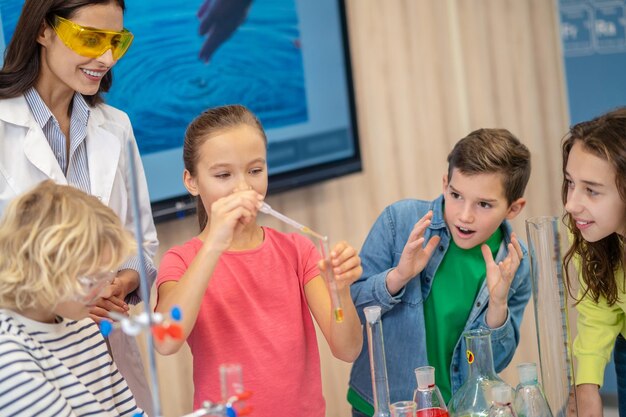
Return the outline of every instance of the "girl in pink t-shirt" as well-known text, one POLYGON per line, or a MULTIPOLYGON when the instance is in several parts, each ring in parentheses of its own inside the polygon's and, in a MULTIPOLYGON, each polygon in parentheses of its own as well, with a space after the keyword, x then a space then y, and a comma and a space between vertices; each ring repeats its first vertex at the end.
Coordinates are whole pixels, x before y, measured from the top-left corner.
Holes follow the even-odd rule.
MULTIPOLYGON (((204 112, 191 123, 186 132, 183 152, 185 165, 184 184, 188 191, 197 198, 201 233, 181 246, 170 249, 162 259, 157 280, 158 293, 157 312, 168 312, 175 304, 183 308, 182 328, 193 355, 194 407, 199 408, 204 400, 220 400, 218 368, 221 363, 242 363, 244 386, 254 394, 249 403, 257 416, 284 415, 324 417, 325 409, 321 386, 320 364, 312 315, 324 335, 335 357, 351 363, 359 355, 362 343, 360 323, 348 288, 361 274, 360 260, 354 248, 344 242, 337 243, 331 252, 331 262, 345 319, 338 323, 332 318, 331 303, 325 279, 319 273, 327 268, 310 239, 296 233, 286 234, 256 224, 256 214, 262 203, 268 187, 265 134, 258 120, 246 107, 235 105, 215 108, 204 112)), ((169 340, 156 346, 161 354, 172 354, 180 349, 184 340, 169 340)))

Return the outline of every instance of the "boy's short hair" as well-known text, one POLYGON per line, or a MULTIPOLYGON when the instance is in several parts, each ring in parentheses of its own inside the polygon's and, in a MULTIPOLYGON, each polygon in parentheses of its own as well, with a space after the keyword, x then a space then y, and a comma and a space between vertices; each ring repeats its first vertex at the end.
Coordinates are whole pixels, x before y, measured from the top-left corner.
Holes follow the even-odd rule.
POLYGON ((70 186, 60 185, 48 180, 13 200, 8 206, 0 224, 0 307, 21 310, 36 308, 52 310, 56 304, 84 291, 77 280, 79 276, 114 270, 130 255, 135 247, 134 239, 124 228, 116 214, 96 198, 70 186))
POLYGON ((448 156, 448 178, 451 179, 454 168, 467 175, 490 173, 502 173, 504 193, 509 204, 523 196, 531 171, 531 159, 529 149, 515 137, 512 133, 505 129, 482 129, 474 130, 464 138, 458 141, 448 156))

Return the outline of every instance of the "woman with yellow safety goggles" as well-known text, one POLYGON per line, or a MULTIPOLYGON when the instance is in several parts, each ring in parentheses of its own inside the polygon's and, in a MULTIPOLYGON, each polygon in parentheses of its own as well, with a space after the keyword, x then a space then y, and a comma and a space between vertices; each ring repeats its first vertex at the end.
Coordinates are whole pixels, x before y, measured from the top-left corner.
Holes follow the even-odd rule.
MULTIPOLYGON (((131 204, 131 194, 128 167, 132 159, 137 170, 143 245, 146 255, 146 268, 150 287, 156 276, 156 269, 152 260, 158 245, 143 168, 129 119, 125 113, 105 104, 102 94, 110 89, 112 83, 111 68, 128 52, 134 36, 124 28, 125 0, 23 0, 24 4, 13 35, 8 44, 0 77, 0 215, 11 199, 47 179, 73 186, 96 196, 116 212, 129 230, 134 231, 136 222, 131 204), (130 142, 131 155, 126 154, 130 142)), ((133 256, 113 271, 114 275, 100 297, 90 304, 90 317, 98 322, 112 312, 128 314, 129 304, 139 303, 139 259, 133 256)), ((120 332, 114 332, 109 339, 114 359, 141 408, 152 414, 152 402, 136 341, 120 332)))
POLYGON ((55 16, 53 28, 57 35, 68 48, 80 55, 91 58, 97 58, 101 56, 110 49, 115 60, 119 60, 127 51, 133 39, 132 33, 125 29, 121 31, 115 31, 96 29, 82 26, 59 16, 55 16))

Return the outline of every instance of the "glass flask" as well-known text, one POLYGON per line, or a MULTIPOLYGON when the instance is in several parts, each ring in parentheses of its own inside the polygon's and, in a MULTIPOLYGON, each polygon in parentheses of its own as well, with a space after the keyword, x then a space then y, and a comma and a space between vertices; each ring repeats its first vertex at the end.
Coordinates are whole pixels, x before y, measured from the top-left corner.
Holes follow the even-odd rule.
POLYGON ((222 401, 227 401, 232 396, 238 395, 244 392, 243 385, 242 368, 240 364, 222 364, 219 366, 220 382, 221 387, 222 401))
POLYGON ((413 400, 417 406, 417 417, 448 417, 447 408, 439 390, 435 383, 435 368, 431 366, 425 366, 414 369, 417 381, 417 388, 414 392, 413 400))
POLYGON ((384 343, 381 316, 381 306, 370 306, 363 309, 367 324, 367 329, 368 345, 375 410, 374 417, 390 417, 390 401, 384 347, 384 343))
POLYGON ((394 403, 390 405, 391 415, 393 417, 416 417, 416 413, 417 407, 416 403, 413 401, 400 401, 394 403))
POLYGON ((469 370, 467 378, 463 385, 454 393, 448 405, 448 411, 451 417, 486 416, 491 404, 491 389, 494 384, 500 383, 505 384, 496 374, 494 368, 491 341, 491 332, 487 329, 475 329, 464 333, 466 344, 466 354, 469 370))
MULTIPOLYGON (((546 216, 526 219, 526 228, 529 252, 532 290, 539 358, 539 365, 542 385, 545 389, 545 396, 550 408, 556 417, 577 417, 577 412, 575 405, 575 379, 572 356, 572 348, 569 321, 568 288, 563 272, 561 251, 563 235, 560 231, 560 218, 546 216), (567 408, 571 392, 574 401, 569 414, 567 408)), ((575 288, 571 291, 575 295, 575 288)))
POLYGON ((235 399, 237 399, 233 406, 233 410, 235 410, 238 416, 248 415, 252 409, 243 399, 246 395, 243 382, 243 374, 241 364, 235 363, 224 363, 219 366, 220 382, 222 398, 222 404, 230 404, 235 399))
POLYGON ((537 368, 535 363, 522 363, 517 366, 520 382, 515 391, 514 409, 519 417, 553 417, 549 407, 542 388, 537 379, 537 368))
POLYGON ((506 383, 497 383, 492 388, 493 403, 488 412, 488 417, 517 417, 512 405, 512 394, 511 389, 506 383))

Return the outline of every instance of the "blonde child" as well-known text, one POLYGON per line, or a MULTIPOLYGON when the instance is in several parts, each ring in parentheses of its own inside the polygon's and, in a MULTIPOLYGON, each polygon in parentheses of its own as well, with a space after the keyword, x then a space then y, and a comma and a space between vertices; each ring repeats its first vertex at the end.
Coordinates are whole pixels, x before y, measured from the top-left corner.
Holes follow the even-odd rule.
MULTIPOLYGON (((112 86, 112 69, 131 47, 133 34, 124 29, 125 0, 25 0, 12 37, 7 46, 0 77, 0 214, 12 199, 44 180, 50 179, 60 184, 69 184, 97 197, 116 212, 127 228, 133 231, 137 220, 141 220, 145 252, 144 265, 150 287, 156 276, 156 269, 152 260, 158 246, 144 171, 129 118, 125 113, 104 103, 104 95, 112 86), (135 219, 128 171, 132 160, 136 169, 140 219, 135 219), (128 144, 133 150, 127 153, 128 144)), ((140 260, 135 255, 116 266, 117 275, 106 292, 108 296, 94 303, 90 315, 97 323, 111 312, 128 315, 129 305, 141 303, 139 283, 140 260)), ((117 331, 107 339, 117 365, 132 388, 138 401, 146 411, 151 411, 152 402, 137 344, 134 338, 117 331)))
POLYGON ((117 215, 97 199, 69 186, 57 185, 49 180, 10 202, 0 225, 0 352, 0 415, 40 416, 67 416, 82 415, 105 416, 130 416, 142 412, 137 408, 133 396, 109 355, 106 344, 95 322, 87 318, 102 289, 114 278, 117 266, 129 256, 134 246, 132 238, 124 229, 117 215))
POLYGON ((620 415, 626 417, 626 322, 625 318, 626 304, 624 269, 625 256, 624 239, 626 235, 626 106, 590 120, 573 126, 562 144, 564 178, 562 197, 566 212, 565 219, 572 236, 572 245, 565 257, 565 267, 573 263, 578 269, 581 289, 578 295, 577 335, 573 351, 577 360, 576 383, 579 417, 602 416, 602 403, 598 388, 603 384, 604 372, 614 345, 620 415))
MULTIPOLYGON (((158 293, 157 311, 166 312, 176 303, 184 309, 182 328, 193 355, 194 405, 199 407, 204 399, 220 399, 218 365, 225 362, 237 362, 243 365, 244 385, 254 393, 252 403, 256 416, 295 415, 303 417, 324 417, 325 409, 321 386, 320 363, 312 315, 337 358, 350 362, 359 354, 362 339, 359 320, 349 294, 349 286, 362 272, 356 251, 344 242, 334 245, 331 260, 345 314, 344 322, 338 323, 331 318, 331 303, 326 284, 319 271, 325 267, 313 243, 298 233, 285 234, 256 224, 256 216, 266 194, 268 182, 265 134, 257 118, 243 106, 234 105, 211 109, 198 116, 187 129, 184 146, 184 183, 189 192, 198 198, 199 235, 181 246, 170 249, 162 259, 157 279, 158 293)), ((162 354, 176 353, 184 341, 180 340, 157 346, 162 354)))

